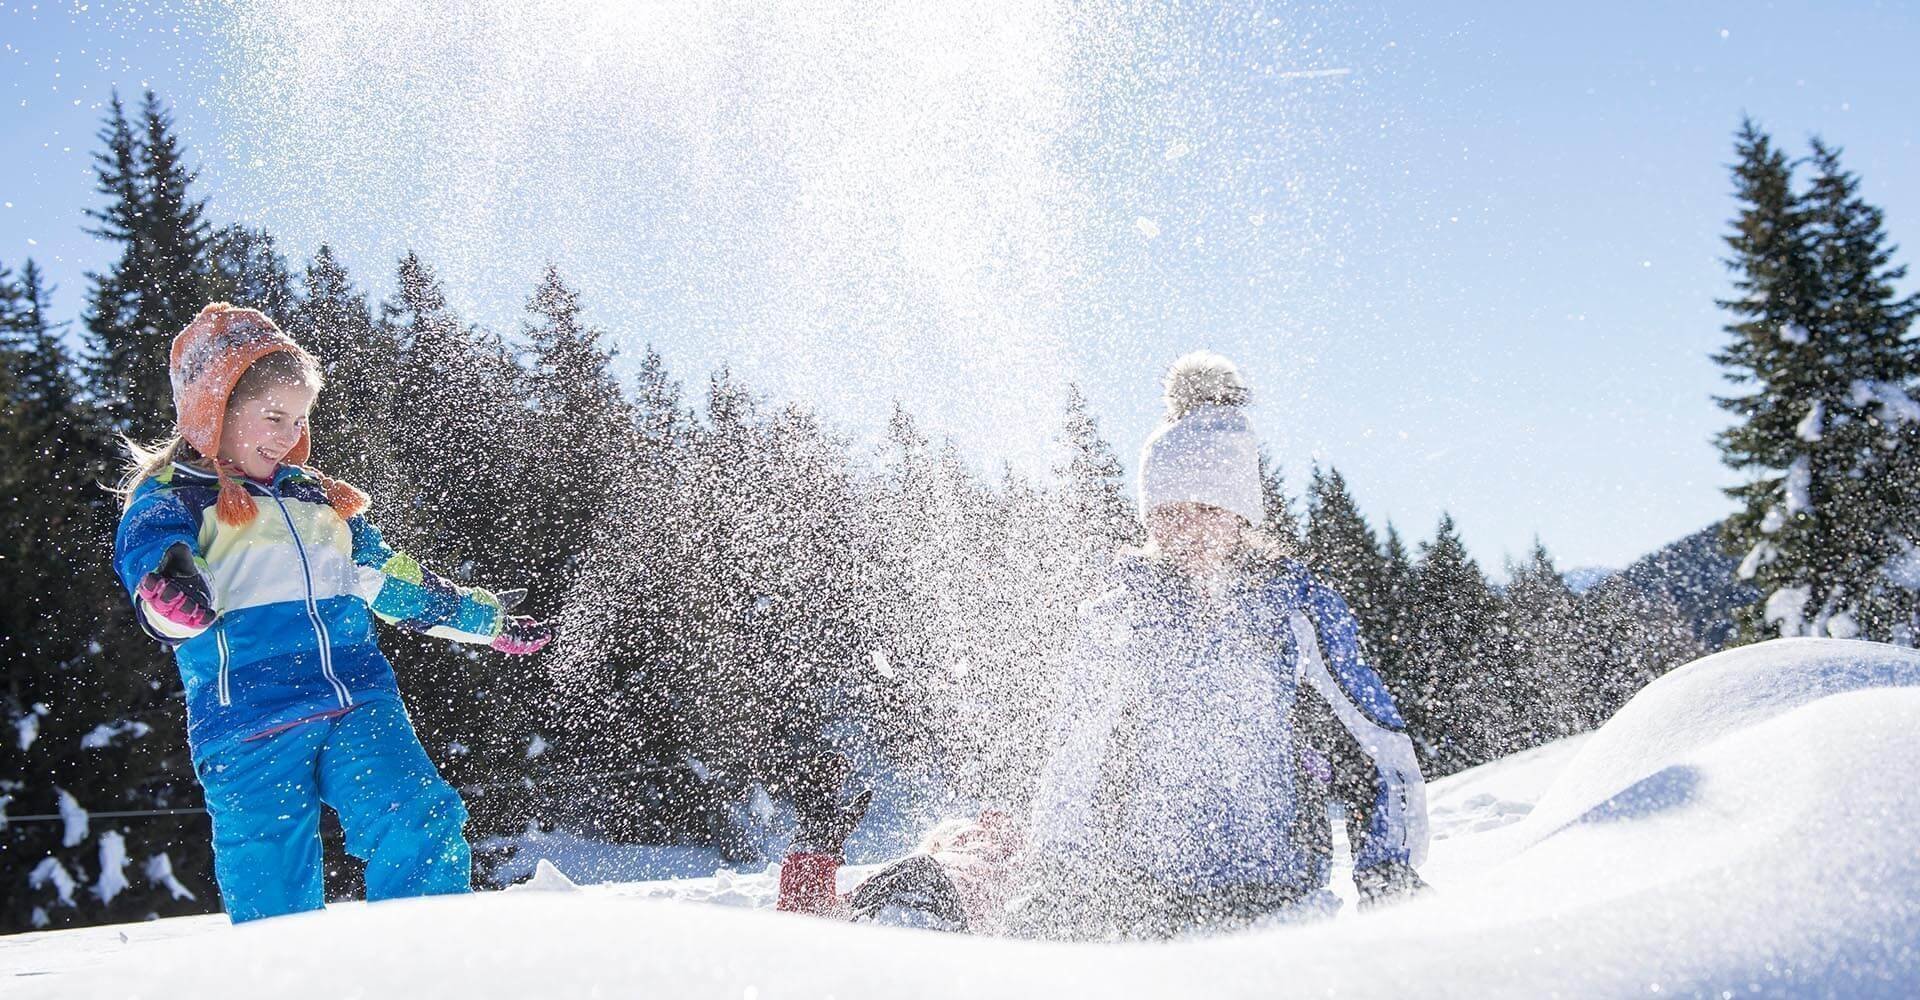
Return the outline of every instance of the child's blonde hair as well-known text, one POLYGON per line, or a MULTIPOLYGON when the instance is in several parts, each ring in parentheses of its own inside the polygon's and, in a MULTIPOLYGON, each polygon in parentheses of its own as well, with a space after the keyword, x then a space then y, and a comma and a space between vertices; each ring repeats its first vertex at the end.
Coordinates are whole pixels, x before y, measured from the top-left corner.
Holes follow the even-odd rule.
MULTIPOLYGON (((312 357, 304 352, 282 350, 264 355, 248 366, 234 386, 227 407, 229 413, 242 404, 256 400, 271 388, 298 386, 309 388, 317 394, 324 388, 324 375, 312 357)), ((115 490, 122 498, 123 508, 130 503, 134 492, 143 481, 156 477, 177 460, 199 465, 210 465, 214 456, 202 456, 177 430, 168 437, 146 445, 123 436, 121 440, 128 454, 123 477, 115 490)))

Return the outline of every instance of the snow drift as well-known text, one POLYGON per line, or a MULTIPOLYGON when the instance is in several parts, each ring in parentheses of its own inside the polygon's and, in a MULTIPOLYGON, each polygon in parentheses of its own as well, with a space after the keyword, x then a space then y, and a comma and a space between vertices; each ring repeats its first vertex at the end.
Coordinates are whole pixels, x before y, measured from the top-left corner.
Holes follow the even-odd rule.
POLYGON ((1438 890, 1425 899, 1377 913, 1164 945, 1070 945, 957 937, 690 902, 699 899, 765 904, 769 874, 349 906, 237 928, 207 918, 0 938, 0 971, 12 996, 483 996, 642 995, 650 997, 1159 996, 1905 996, 1920 995, 1920 855, 1911 840, 1920 812, 1912 767, 1920 758, 1920 653, 1862 642, 1794 638, 1722 653, 1687 665, 1649 686, 1600 731, 1451 777, 1431 790, 1437 839, 1428 873, 1438 890))

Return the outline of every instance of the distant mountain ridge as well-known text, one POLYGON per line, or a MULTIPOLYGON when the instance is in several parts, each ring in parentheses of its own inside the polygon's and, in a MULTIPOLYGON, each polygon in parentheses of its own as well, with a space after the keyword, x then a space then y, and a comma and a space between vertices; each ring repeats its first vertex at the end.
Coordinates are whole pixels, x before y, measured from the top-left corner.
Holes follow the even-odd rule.
POLYGON ((1619 574, 1621 580, 1646 595, 1666 597, 1678 605, 1696 636, 1712 650, 1724 649, 1734 629, 1733 611, 1758 599, 1758 591, 1736 578, 1737 561, 1721 550, 1718 538, 1721 526, 1717 522, 1641 558, 1619 574))
POLYGON ((1562 578, 1570 589, 1580 595, 1621 572, 1616 568, 1596 566, 1574 567, 1561 573, 1562 578))

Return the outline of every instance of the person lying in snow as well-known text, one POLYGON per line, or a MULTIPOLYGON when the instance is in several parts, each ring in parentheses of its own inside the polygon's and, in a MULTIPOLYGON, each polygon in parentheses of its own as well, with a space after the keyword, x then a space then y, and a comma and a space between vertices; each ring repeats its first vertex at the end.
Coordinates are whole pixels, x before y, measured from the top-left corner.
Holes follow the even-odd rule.
POLYGON ((1043 770, 1029 822, 1026 928, 1042 937, 1161 937, 1308 912, 1328 905, 1331 848, 1324 803, 1328 794, 1345 807, 1356 885, 1364 905, 1418 891, 1427 838, 1423 779, 1403 722, 1384 686, 1363 659, 1354 618, 1343 598, 1298 563, 1282 557, 1252 528, 1264 518, 1258 447, 1245 414, 1249 391, 1229 360, 1202 351, 1179 360, 1167 375, 1167 416, 1142 449, 1139 505, 1149 544, 1115 559, 1110 589, 1082 606, 1086 649, 1064 691, 1049 762, 1043 770))
POLYGON ((886 865, 844 896, 837 889, 838 870, 844 862, 845 842, 865 814, 873 794, 870 789, 843 799, 843 788, 853 769, 844 754, 829 753, 817 758, 797 778, 793 792, 799 821, 791 850, 782 864, 777 909, 852 920, 959 932, 1001 933, 1004 929, 1007 895, 1021 842, 1021 830, 1008 814, 988 810, 973 818, 947 820, 926 833, 915 853, 886 865))

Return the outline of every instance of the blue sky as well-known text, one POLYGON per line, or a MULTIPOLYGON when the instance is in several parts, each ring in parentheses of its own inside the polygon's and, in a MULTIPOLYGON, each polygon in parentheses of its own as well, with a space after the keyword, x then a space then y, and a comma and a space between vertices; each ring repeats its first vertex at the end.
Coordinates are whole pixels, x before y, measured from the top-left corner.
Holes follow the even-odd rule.
POLYGON ((77 316, 88 270, 109 255, 81 231, 101 106, 111 88, 155 87, 172 103, 218 219, 266 225, 298 262, 329 240, 375 295, 389 291, 394 258, 411 247, 440 267, 454 301, 473 318, 509 331, 544 262, 558 263, 629 357, 652 342, 690 383, 722 363, 771 396, 810 401, 865 448, 894 397, 986 463, 1043 469, 1062 386, 1080 381, 1127 462, 1158 416, 1157 371, 1185 349, 1208 346, 1238 358, 1260 393, 1255 424, 1296 481, 1315 460, 1341 468, 1369 516, 1423 538, 1445 508, 1490 570, 1540 535, 1564 565, 1617 565, 1723 515, 1711 352, 1719 343, 1731 131, 1748 112, 1796 151, 1815 132, 1842 146, 1897 242, 1920 229, 1915 8, 1907 3, 1340 4, 1145 13, 1007 3, 936 15, 910 4, 575 5, 564 18, 536 3, 439 4, 373 14, 344 3, 255 0, 238 4, 0 4, 0 262, 37 258, 59 285, 57 312, 77 316))

